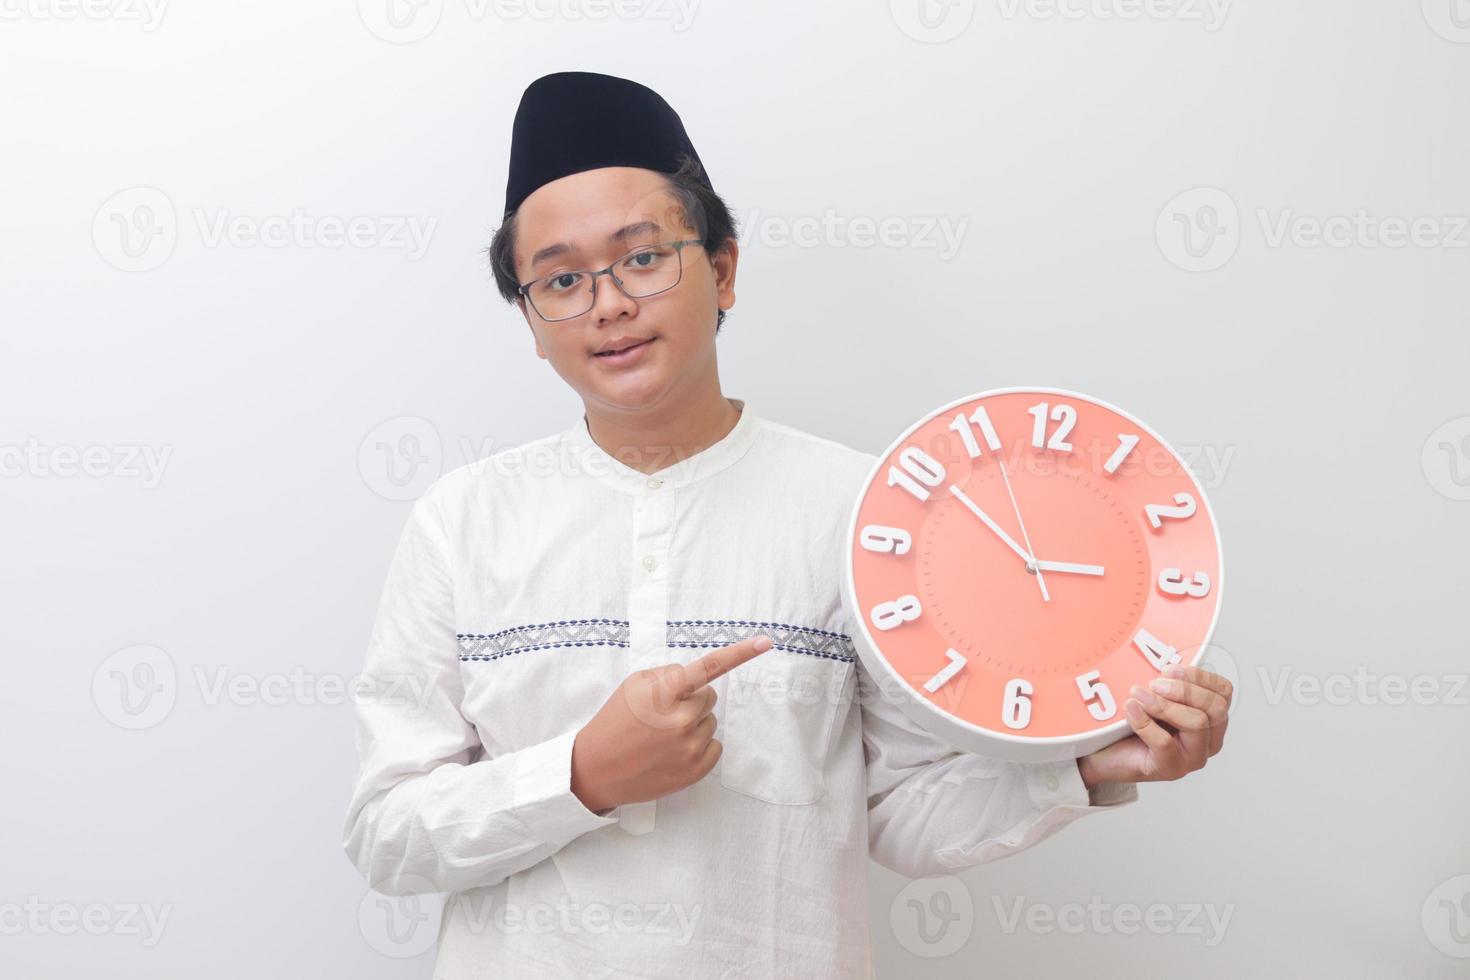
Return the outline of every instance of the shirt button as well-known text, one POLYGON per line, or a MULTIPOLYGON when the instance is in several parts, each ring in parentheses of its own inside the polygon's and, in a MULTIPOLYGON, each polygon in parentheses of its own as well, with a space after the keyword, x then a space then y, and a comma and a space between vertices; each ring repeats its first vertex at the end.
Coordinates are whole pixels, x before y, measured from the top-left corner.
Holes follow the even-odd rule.
POLYGON ((1059 783, 1055 774, 1048 774, 1046 780, 1048 789, 1054 791, 1058 788, 1059 783))
POLYGON ((663 483, 662 479, 654 477, 650 477, 646 482, 647 487, 650 489, 657 489, 661 487, 663 483))
POLYGON ((657 564, 656 560, 651 554, 643 558, 642 563, 643 567, 650 572, 653 571, 657 564))

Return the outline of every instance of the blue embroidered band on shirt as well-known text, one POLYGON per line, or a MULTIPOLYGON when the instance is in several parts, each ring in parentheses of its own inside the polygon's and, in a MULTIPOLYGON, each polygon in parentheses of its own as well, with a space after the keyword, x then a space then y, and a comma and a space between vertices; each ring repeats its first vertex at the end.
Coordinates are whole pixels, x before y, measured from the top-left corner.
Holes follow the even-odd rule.
MULTIPOLYGON (((513 627, 489 634, 457 633, 461 661, 489 661, 521 652, 568 647, 605 647, 626 648, 630 646, 630 621, 592 617, 513 627)), ((774 622, 739 620, 676 620, 667 622, 666 645, 670 647, 717 648, 729 645, 762 632, 772 638, 775 649, 844 662, 854 662, 856 652, 849 635, 819 629, 774 622)))
POLYGON ((558 621, 513 627, 490 634, 457 634, 461 661, 488 661, 524 651, 564 647, 599 646, 629 647, 629 621, 597 618, 558 621))
POLYGON ((856 651, 850 637, 845 634, 781 623, 739 620, 684 620, 667 622, 667 645, 671 647, 723 647, 760 633, 770 636, 776 649, 846 662, 855 661, 856 651))

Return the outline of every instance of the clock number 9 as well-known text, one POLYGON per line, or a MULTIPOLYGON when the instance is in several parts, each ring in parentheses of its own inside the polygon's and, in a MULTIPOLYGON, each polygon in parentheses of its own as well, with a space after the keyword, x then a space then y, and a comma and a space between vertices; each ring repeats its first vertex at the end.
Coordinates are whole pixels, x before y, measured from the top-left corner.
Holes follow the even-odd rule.
POLYGON ((911 544, 911 537, 908 532, 900 528, 878 525, 867 525, 861 530, 860 543, 866 550, 883 553, 890 553, 901 556, 909 551, 911 544))
POLYGON ((1092 717, 1100 722, 1115 716, 1117 708, 1115 700, 1107 684, 1100 680, 1100 671, 1094 670, 1076 677, 1075 681, 1092 717))
POLYGON ((891 486, 896 485, 901 486, 921 502, 927 501, 929 493, 926 487, 931 488, 938 486, 945 479, 945 469, 930 455, 918 447, 910 446, 901 451, 899 459, 903 470, 896 466, 889 466, 887 485, 891 486))
POLYGON ((919 601, 915 595, 902 595, 893 601, 878 603, 872 610, 870 615, 873 625, 880 630, 887 631, 918 618, 922 611, 919 601))
POLYGON ((1206 572, 1193 572, 1192 581, 1186 581, 1180 568, 1165 568, 1160 573, 1157 585, 1160 592, 1174 596, 1204 597, 1210 592, 1211 580, 1206 572))
POLYGON ((1145 513, 1152 529, 1156 531, 1162 527, 1162 518, 1181 519, 1190 517, 1196 512, 1197 503, 1191 494, 1183 492, 1174 494, 1174 502, 1180 506, 1174 507, 1158 504, 1150 504, 1145 506, 1145 513))
POLYGON ((1029 724, 1032 706, 1030 696, 1034 691, 1033 686, 1023 678, 1016 678, 1009 681, 1005 687, 1002 714, 1002 721, 1010 729, 1025 729, 1029 724))

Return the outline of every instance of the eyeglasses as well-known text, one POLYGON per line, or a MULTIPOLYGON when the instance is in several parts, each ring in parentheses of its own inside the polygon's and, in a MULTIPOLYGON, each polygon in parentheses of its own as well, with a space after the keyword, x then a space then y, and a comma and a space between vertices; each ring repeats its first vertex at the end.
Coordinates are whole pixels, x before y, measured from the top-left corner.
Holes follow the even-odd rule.
POLYGON ((527 298, 539 316, 549 322, 569 319, 587 313, 595 305, 597 280, 606 273, 624 294, 633 299, 645 298, 671 289, 682 280, 682 251, 685 246, 703 244, 696 239, 640 246, 630 251, 609 266, 600 270, 579 270, 556 273, 518 286, 518 292, 527 298))

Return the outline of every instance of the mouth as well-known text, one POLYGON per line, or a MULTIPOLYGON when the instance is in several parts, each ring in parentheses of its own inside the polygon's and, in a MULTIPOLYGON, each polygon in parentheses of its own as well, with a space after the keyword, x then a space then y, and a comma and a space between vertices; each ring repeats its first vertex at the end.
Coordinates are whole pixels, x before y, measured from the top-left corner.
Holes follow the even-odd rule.
POLYGON ((639 343, 633 344, 629 346, 618 350, 599 353, 592 355, 596 357, 614 361, 625 358, 638 351, 650 344, 658 338, 655 337, 639 343))

